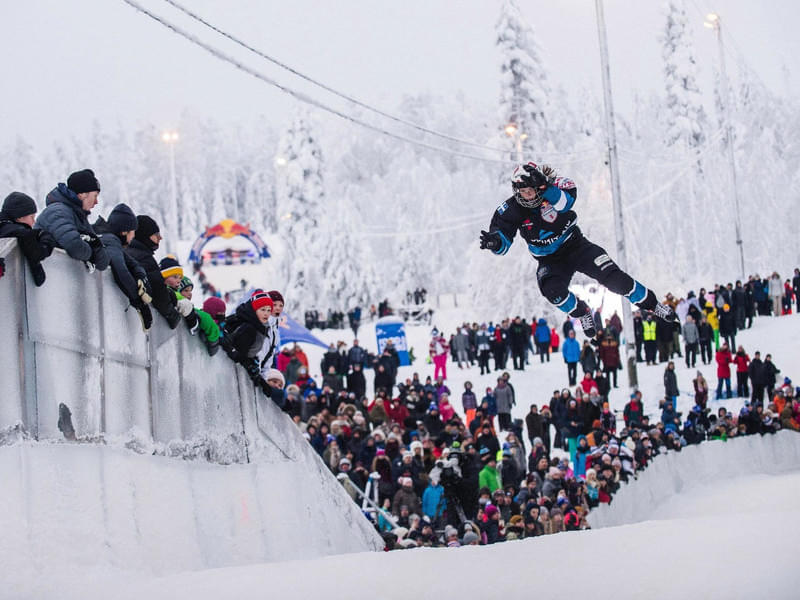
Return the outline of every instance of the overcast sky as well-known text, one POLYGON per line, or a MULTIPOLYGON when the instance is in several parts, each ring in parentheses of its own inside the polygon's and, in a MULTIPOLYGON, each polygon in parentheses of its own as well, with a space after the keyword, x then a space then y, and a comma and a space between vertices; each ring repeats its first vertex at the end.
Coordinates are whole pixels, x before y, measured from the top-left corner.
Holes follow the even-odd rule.
MULTIPOLYGON (((186 107, 199 116, 213 116, 223 122, 245 120, 262 113, 280 127, 297 101, 212 57, 119 0, 0 0, 3 31, 0 70, 4 89, 0 112, 4 138, 19 134, 38 145, 83 130, 94 118, 111 125, 148 121, 168 128, 186 107)), ((497 102, 498 66, 494 28, 499 12, 499 0, 448 1, 420 0, 180 0, 211 21, 292 66, 358 98, 392 111, 403 93, 467 94, 487 103, 497 102)), ((702 27, 702 15, 713 10, 723 15, 724 25, 749 63, 769 88, 783 96, 800 92, 795 60, 800 54, 800 4, 795 0, 687 0, 687 10, 693 25, 702 85, 708 88, 718 57, 714 33, 702 27)), ((605 0, 613 84, 617 105, 625 112, 634 92, 663 91, 659 36, 664 24, 663 2, 647 0, 605 0)), ((518 5, 536 30, 553 79, 572 91, 585 81, 599 91, 599 64, 594 0, 518 0, 518 5)), ((244 54, 190 22, 160 0, 136 0, 240 57, 244 54)), ((251 58, 247 62, 293 86, 295 81, 270 65, 251 58)), ((739 70, 732 55, 727 56, 729 71, 739 70)))

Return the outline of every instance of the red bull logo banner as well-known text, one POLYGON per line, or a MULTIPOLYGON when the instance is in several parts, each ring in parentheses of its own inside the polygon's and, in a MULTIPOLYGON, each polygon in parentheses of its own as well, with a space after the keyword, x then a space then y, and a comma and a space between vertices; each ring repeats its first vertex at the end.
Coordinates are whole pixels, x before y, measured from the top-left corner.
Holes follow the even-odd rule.
POLYGON ((232 264, 257 263, 265 258, 269 258, 270 254, 267 246, 257 233, 252 230, 249 225, 243 225, 230 219, 225 219, 214 225, 206 227, 204 233, 200 235, 192 247, 189 257, 189 261, 199 266, 205 263, 220 264, 232 264), (237 237, 245 238, 252 245, 254 249, 242 250, 226 249, 216 252, 203 252, 204 247, 212 240, 217 238, 226 239, 231 239, 237 237))

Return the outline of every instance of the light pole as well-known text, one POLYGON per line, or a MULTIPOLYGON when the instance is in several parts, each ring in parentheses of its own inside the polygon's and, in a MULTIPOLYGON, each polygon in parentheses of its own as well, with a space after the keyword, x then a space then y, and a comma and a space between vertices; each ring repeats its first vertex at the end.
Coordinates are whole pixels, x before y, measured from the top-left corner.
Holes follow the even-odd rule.
POLYGON ((721 77, 721 95, 723 106, 724 118, 726 122, 726 140, 730 173, 730 177, 735 208, 735 225, 736 243, 739 249, 741 280, 745 281, 745 272, 743 246, 743 242, 741 234, 741 222, 734 150, 733 145, 734 141, 729 96, 729 85, 724 54, 724 47, 721 28, 721 17, 715 13, 711 13, 706 16, 704 27, 716 30, 718 43, 721 77))
MULTIPOLYGON (((621 196, 615 127, 615 118, 612 97, 607 39, 602 0, 596 0, 596 8, 601 64, 601 71, 604 95, 604 101, 606 112, 606 130, 608 150, 608 163, 610 172, 616 240, 616 259, 619 266, 624 272, 628 270, 621 196)), ((627 370, 630 389, 635 391, 638 386, 638 378, 634 340, 635 336, 633 322, 632 310, 629 302, 623 300, 622 304, 623 318, 623 327, 626 347, 627 370)))
POLYGON ((517 163, 521 163, 523 158, 522 147, 522 141, 528 138, 528 134, 520 132, 518 127, 515 123, 510 123, 504 128, 504 132, 515 141, 516 161, 517 163))
POLYGON ((178 227, 178 219, 177 192, 175 162, 175 145, 179 139, 179 134, 175 131, 166 131, 162 133, 162 140, 167 144, 169 151, 171 184, 170 185, 170 201, 168 213, 168 222, 166 226, 168 234, 166 245, 167 252, 174 253, 177 247, 178 227))

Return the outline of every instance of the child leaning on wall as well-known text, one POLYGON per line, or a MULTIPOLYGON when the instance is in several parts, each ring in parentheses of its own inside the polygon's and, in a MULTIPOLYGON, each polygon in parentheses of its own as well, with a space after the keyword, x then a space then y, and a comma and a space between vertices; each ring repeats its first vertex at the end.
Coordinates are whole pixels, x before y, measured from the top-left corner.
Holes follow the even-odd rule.
POLYGON ((183 271, 176 259, 172 256, 166 256, 160 263, 161 270, 164 282, 174 293, 178 312, 182 315, 192 335, 195 335, 199 330, 201 339, 204 343, 208 352, 212 356, 216 354, 219 348, 220 329, 212 317, 204 311, 194 307, 191 300, 193 289, 193 283, 189 278, 183 275, 183 271))

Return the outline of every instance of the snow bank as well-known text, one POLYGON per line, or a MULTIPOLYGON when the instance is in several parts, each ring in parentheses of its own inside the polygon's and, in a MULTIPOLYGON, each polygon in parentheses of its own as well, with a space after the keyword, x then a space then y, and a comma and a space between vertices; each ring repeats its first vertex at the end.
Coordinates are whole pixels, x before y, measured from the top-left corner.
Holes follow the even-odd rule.
POLYGON ((322 472, 309 475, 304 467, 290 461, 223 466, 200 462, 139 455, 127 450, 92 444, 23 443, 0 448, 0 480, 4 481, 0 501, 0 565, 43 572, 55 564, 78 568, 105 566, 160 575, 184 571, 270 561, 317 557, 335 553, 363 551, 369 547, 369 537, 360 530, 365 520, 347 496, 334 493, 324 484, 322 472))
MULTIPOLYGON (((593 528, 609 527, 662 518, 664 504, 672 504, 681 501, 681 496, 693 489, 721 484, 733 479, 747 476, 778 475, 800 471, 800 434, 788 431, 782 431, 774 435, 749 436, 724 442, 714 441, 686 447, 679 453, 670 453, 657 457, 638 479, 621 488, 610 505, 603 505, 593 510, 587 518, 593 528)), ((767 504, 767 498, 763 497, 765 508, 767 504)))

